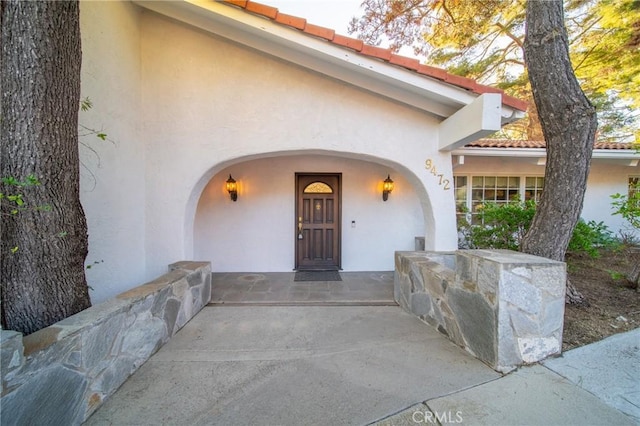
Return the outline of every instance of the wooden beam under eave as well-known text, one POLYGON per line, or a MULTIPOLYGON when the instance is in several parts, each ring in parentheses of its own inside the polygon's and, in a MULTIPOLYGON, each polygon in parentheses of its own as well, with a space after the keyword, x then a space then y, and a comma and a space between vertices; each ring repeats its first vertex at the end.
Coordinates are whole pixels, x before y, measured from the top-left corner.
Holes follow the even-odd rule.
POLYGON ((451 151, 455 149, 460 148, 471 142, 489 135, 501 129, 502 115, 502 98, 501 94, 495 93, 485 93, 476 98, 473 102, 465 106, 449 117, 441 122, 439 126, 439 150, 444 151, 451 151))

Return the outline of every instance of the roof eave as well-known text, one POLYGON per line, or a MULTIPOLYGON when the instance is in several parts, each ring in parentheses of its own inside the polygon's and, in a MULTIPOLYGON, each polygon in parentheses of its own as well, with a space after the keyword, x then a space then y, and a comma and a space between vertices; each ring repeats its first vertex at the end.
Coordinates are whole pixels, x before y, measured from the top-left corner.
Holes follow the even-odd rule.
MULTIPOLYGON (((452 151, 452 155, 458 155, 484 157, 546 157, 546 148, 496 148, 474 147, 464 147, 452 151)), ((593 149, 592 159, 630 160, 638 161, 640 158, 640 153, 632 150, 593 149)))
MULTIPOLYGON (((320 37, 313 37, 308 34, 223 3, 212 1, 193 0, 162 2, 145 0, 133 0, 136 4, 227 39, 314 71, 378 94, 426 112, 441 120, 449 117, 465 106, 473 102, 479 95, 470 91, 369 56, 361 55, 352 49, 343 48, 320 37)), ((503 100, 502 122, 506 124, 522 117, 524 113, 516 108, 506 105, 503 100)))

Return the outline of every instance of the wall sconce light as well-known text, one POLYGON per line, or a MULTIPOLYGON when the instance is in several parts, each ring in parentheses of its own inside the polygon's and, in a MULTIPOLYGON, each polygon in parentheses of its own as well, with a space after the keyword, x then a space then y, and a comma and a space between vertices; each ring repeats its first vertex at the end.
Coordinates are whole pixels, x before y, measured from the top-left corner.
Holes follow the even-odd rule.
POLYGON ((384 180, 383 184, 383 188, 382 197, 383 201, 387 201, 388 199, 388 195, 393 191, 394 187, 394 181, 390 178, 389 174, 385 180, 384 180))
POLYGON ((236 202, 238 197, 237 188, 237 184, 236 182, 232 177, 230 173, 228 180, 226 182, 226 189, 230 195, 231 200, 235 202, 235 200, 236 202))

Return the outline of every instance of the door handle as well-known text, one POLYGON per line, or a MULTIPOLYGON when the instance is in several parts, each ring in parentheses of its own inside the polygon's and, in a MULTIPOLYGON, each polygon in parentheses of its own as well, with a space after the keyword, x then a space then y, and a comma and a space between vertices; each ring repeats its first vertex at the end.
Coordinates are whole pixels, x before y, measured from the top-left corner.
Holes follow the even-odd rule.
POLYGON ((298 224, 298 239, 303 239, 303 235, 302 230, 303 226, 302 221, 302 217, 299 217, 298 224))

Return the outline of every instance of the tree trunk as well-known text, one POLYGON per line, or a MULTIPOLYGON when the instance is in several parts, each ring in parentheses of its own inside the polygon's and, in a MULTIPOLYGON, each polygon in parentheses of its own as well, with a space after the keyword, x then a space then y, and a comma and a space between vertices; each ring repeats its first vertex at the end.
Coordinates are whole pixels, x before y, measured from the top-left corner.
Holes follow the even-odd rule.
MULTIPOLYGON (((10 1, 3 1, 0 11, 2 44, 0 70, 1 94, 0 113, 2 118, 0 126, 0 176, 12 176, 21 180, 31 174, 40 181, 41 185, 18 188, 29 207, 16 214, 10 214, 5 203, 2 213, 0 277, 2 289, 2 328, 31 333, 89 307, 90 301, 83 265, 87 254, 87 227, 79 196, 78 113, 79 106, 81 54, 79 20, 79 4, 75 1, 10 1), (34 206, 51 206, 45 210, 34 206)), ((16 188, 3 185, 2 193, 15 193, 16 188)))
POLYGON ((629 254, 631 261, 632 266, 631 271, 627 275, 627 279, 636 286, 636 290, 640 293, 640 248, 630 249, 630 254, 629 254))
POLYGON ((639 293, 640 291, 640 264, 636 264, 631 271, 628 276, 629 281, 636 285, 636 289, 639 293))
MULTIPOLYGON (((547 147, 547 159, 545 173, 545 187, 529 231, 522 240, 522 251, 564 262, 566 250, 574 228, 581 213, 597 124, 596 111, 582 91, 575 77, 569 58, 567 34, 564 25, 563 5, 561 0, 528 1, 526 15, 525 57, 534 98, 547 147)), ((567 294, 567 303, 585 302, 575 288, 569 287, 567 294)))
POLYGON ((535 102, 532 98, 528 103, 527 114, 527 139, 531 141, 540 141, 544 140, 544 135, 542 129, 535 102))

